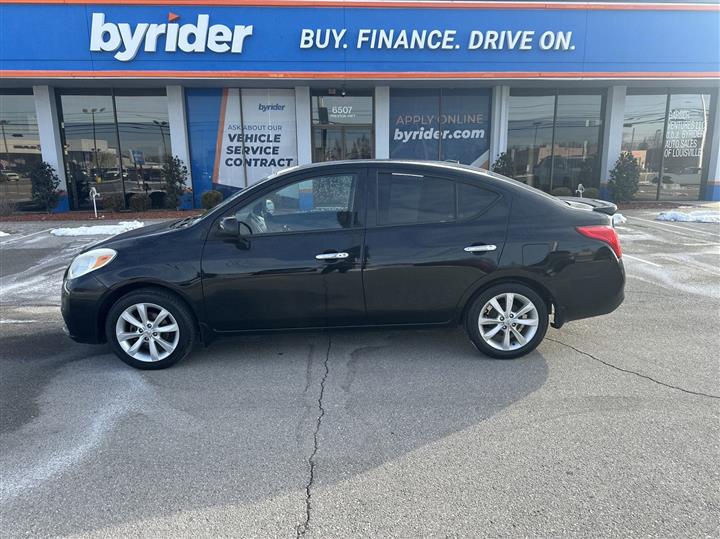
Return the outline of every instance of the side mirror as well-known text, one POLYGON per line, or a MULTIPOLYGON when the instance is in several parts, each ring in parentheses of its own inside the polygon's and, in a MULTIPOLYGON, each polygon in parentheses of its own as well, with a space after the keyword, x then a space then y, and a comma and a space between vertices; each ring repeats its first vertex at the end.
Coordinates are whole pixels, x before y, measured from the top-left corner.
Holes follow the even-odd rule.
POLYGON ((219 236, 234 240, 239 249, 250 249, 250 239, 245 235, 243 233, 246 228, 248 235, 252 235, 252 230, 247 223, 237 220, 237 218, 233 216, 222 218, 218 227, 219 236))
POLYGON ((229 217, 226 217, 221 220, 218 227, 220 234, 224 237, 240 237, 240 224, 236 218, 232 216, 229 217))

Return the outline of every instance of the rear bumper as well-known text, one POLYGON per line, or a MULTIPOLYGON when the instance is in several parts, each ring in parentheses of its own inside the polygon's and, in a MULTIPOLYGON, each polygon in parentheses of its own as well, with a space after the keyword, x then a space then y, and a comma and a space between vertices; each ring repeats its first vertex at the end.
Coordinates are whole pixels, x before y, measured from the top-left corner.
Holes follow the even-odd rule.
POLYGON ((61 297, 61 311, 69 337, 78 342, 93 344, 101 343, 105 341, 104 331, 98 319, 102 296, 107 292, 107 288, 91 274, 64 282, 61 297))
POLYGON ((562 323, 611 313, 621 305, 625 297, 624 290, 626 277, 622 259, 598 261, 587 264, 593 267, 585 267, 581 274, 567 281, 561 289, 556 292, 556 322, 562 323))

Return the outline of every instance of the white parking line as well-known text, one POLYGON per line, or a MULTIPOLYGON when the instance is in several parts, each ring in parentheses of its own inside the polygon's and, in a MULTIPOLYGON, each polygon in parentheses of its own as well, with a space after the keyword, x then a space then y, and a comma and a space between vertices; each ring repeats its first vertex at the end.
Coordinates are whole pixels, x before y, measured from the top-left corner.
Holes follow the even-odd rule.
POLYGON ((628 253, 623 253, 623 258, 627 258, 648 264, 657 267, 662 268, 663 266, 659 264, 642 259, 631 255, 626 254, 628 253))
POLYGON ((664 221, 658 221, 641 218, 634 216, 626 216, 630 219, 633 219, 649 223, 656 225, 656 228, 662 229, 668 227, 676 228, 682 230, 706 236, 710 236, 716 238, 720 235, 716 232, 711 232, 703 230, 699 230, 692 228, 687 227, 674 224, 668 223, 664 221))
POLYGON ((8 240, 1 242, 0 241, 0 245, 3 245, 16 242, 33 236, 51 231, 54 228, 50 228, 22 236, 16 237, 14 237, 8 240))

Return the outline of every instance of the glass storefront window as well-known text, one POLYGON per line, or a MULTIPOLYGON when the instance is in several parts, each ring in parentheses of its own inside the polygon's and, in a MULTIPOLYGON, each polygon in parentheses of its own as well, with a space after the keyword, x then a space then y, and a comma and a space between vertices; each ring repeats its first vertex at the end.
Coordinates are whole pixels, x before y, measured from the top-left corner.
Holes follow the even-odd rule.
POLYGON ((60 98, 68 189, 73 209, 89 207, 89 190, 94 187, 104 202, 115 199, 115 205, 124 206, 133 193, 147 193, 151 198, 153 206, 162 206, 164 194, 160 174, 165 157, 170 154, 170 139, 168 121, 167 99, 163 92, 153 91, 118 93, 112 91, 95 93, 68 91, 61 91, 60 98))
POLYGON ((548 190, 550 185, 549 165, 552 154, 552 142, 555 96, 529 95, 511 95, 509 100, 508 141, 507 151, 513 163, 514 178, 531 186, 548 190))
POLYGON ((347 159, 367 159, 373 157, 373 98, 371 92, 363 93, 355 92, 351 95, 345 92, 332 94, 326 92, 314 92, 311 98, 312 102, 312 124, 313 162, 347 159))
POLYGON ((660 182, 659 197, 666 199, 687 198, 694 201, 700 198, 700 189, 704 167, 703 162, 705 146, 708 136, 710 116, 710 94, 675 94, 670 95, 669 111, 665 139, 662 182, 660 182))
POLYGON ((167 100, 164 95, 121 95, 116 92, 115 101, 122 165, 124 173, 126 193, 144 192, 157 199, 155 205, 162 203, 163 187, 161 173, 166 158, 171 154, 167 100))
POLYGON ((29 176, 31 170, 42 160, 41 155, 38 128, 33 94, 31 90, 14 90, 0 90, 0 200, 19 209, 27 208, 32 209, 31 183, 29 176))
POLYGON ((390 96, 390 158, 400 158, 455 161, 464 164, 488 168, 489 150, 490 114, 491 91, 483 89, 453 89, 431 90, 392 89, 390 96))
POLYGON ((637 159, 641 169, 639 188, 634 198, 640 200, 697 200, 700 196, 705 167, 706 145, 708 139, 711 98, 710 93, 672 93, 627 95, 626 99, 622 149, 631 153, 637 159))
POLYGON ((639 189, 634 198, 641 200, 655 200, 657 196, 657 180, 661 164, 667 95, 626 95, 622 150, 631 153, 637 160, 640 168, 639 189))
POLYGON ((508 142, 508 153, 513 163, 514 178, 546 191, 564 187, 574 193, 579 185, 599 188, 599 162, 604 94, 600 92, 568 93, 561 91, 531 91, 515 89, 511 91, 509 105, 508 142))

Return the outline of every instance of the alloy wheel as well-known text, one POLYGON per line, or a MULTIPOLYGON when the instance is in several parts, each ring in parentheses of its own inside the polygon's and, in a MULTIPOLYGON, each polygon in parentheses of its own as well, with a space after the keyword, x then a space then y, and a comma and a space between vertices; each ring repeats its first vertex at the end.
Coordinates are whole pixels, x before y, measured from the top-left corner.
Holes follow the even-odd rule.
POLYGON ((115 330, 117 340, 123 350, 133 359, 144 362, 154 362, 163 360, 172 354, 178 346, 180 336, 178 322, 167 309, 152 303, 137 303, 125 309, 117 319, 115 330))
POLYGON ((537 309, 533 302, 522 294, 514 293, 505 293, 494 296, 483 307, 478 321, 478 325, 481 337, 489 346, 502 351, 514 351, 523 347, 531 341, 537 332, 539 321, 539 317, 537 309))

